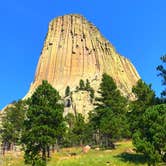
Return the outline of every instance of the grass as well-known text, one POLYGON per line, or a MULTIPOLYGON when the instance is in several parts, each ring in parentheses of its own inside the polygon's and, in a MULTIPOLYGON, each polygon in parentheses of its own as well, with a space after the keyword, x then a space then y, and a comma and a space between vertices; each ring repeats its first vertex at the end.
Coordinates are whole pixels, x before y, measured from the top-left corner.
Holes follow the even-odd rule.
MULTIPOLYGON (((138 166, 142 166, 147 165, 144 158, 141 154, 137 154, 133 151, 133 147, 131 141, 121 141, 123 142, 118 142, 116 145, 116 149, 114 150, 103 150, 99 151, 92 149, 86 154, 81 153, 81 148, 70 148, 62 149, 60 152, 52 154, 52 157, 48 164, 48 166, 110 166, 133 166, 137 165, 138 166), (75 153, 77 155, 70 156, 71 153, 75 153)), ((0 164, 3 166, 24 166, 23 155, 22 153, 18 154, 6 154, 1 160, 4 162, 0 164)))
POLYGON ((0 160, 0 166, 24 166, 24 162, 22 153, 7 153, 3 158, 1 155, 0 160))

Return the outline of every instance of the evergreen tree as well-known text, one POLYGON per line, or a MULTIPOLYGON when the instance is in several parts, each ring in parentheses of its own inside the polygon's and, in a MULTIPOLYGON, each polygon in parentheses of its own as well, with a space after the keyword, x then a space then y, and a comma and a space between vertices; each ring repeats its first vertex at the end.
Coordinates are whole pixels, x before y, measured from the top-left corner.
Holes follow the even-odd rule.
POLYGON ((84 141, 85 136, 85 132, 86 126, 85 128, 86 125, 84 120, 84 116, 83 118, 82 114, 78 113, 76 116, 76 121, 74 126, 72 130, 73 134, 74 134, 74 138, 77 145, 82 145, 84 141))
POLYGON ((141 80, 139 80, 136 85, 132 88, 132 92, 133 92, 136 98, 136 100, 131 102, 130 105, 130 110, 132 110, 128 113, 129 125, 130 123, 130 128, 133 134, 138 128, 142 128, 141 127, 142 118, 143 114, 148 107, 154 105, 155 103, 155 94, 153 90, 151 89, 151 85, 147 85, 146 83, 141 80))
POLYGON ((88 79, 86 79, 85 90, 88 90, 86 91, 90 90, 90 87, 91 89, 90 83, 88 79))
POLYGON ((26 107, 26 102, 21 100, 20 100, 16 102, 15 102, 10 106, 7 107, 4 111, 2 119, 2 125, 1 134, 3 146, 7 146, 9 150, 10 148, 11 150, 12 145, 18 144, 20 143, 20 139, 22 132, 22 128, 25 117, 26 107))
POLYGON ((127 102, 125 98, 121 95, 119 90, 118 90, 116 85, 114 81, 109 75, 105 74, 103 74, 102 79, 102 81, 100 85, 100 92, 99 90, 100 97, 96 98, 97 106, 95 110, 91 113, 90 114, 90 123, 94 126, 94 130, 98 133, 101 140, 100 143, 104 144, 104 146, 114 148, 114 141, 128 134, 128 127, 126 121, 126 106, 127 106, 126 102, 127 102))
MULTIPOLYGON (((161 76, 162 78, 162 85, 164 85, 165 87, 166 83, 166 68, 165 70, 164 65, 166 62, 166 55, 165 55, 160 58, 163 63, 162 65, 157 66, 157 69, 159 72, 158 76, 161 76)), ((166 89, 164 89, 161 94, 162 97, 165 97, 166 95, 166 89)))
POLYGON ((165 104, 161 104, 151 107, 149 107, 143 114, 141 124, 141 128, 138 128, 136 132, 134 133, 133 138, 133 143, 136 148, 138 152, 144 153, 145 156, 148 162, 148 165, 156 165, 157 162, 165 161, 166 162, 166 118, 166 106, 165 104))
POLYGON ((66 115, 65 120, 67 123, 67 127, 68 125, 67 131, 65 137, 64 143, 62 143, 66 145, 64 146, 74 146, 83 145, 85 143, 89 143, 91 138, 93 137, 90 137, 92 134, 88 125, 89 125, 89 124, 85 122, 84 118, 81 113, 76 114, 76 116, 72 115, 74 114, 68 113, 70 114, 66 115))
POLYGON ((67 86, 65 92, 65 97, 70 96, 70 88, 71 87, 67 86))
POLYGON ((89 92, 90 94, 91 100, 91 102, 94 97, 94 89, 92 88, 88 79, 86 79, 85 90, 89 92))
POLYGON ((75 117, 72 113, 68 113, 65 117, 65 121, 66 121, 70 129, 72 129, 74 127, 75 123, 76 119, 75 121, 75 117))
POLYGON ((83 83, 85 82, 81 79, 79 83, 79 88, 77 85, 76 90, 77 92, 79 90, 88 91, 91 99, 91 103, 92 102, 94 98, 94 94, 95 92, 93 88, 92 88, 88 79, 86 79, 86 84, 83 83))
POLYGON ((48 158, 50 157, 50 146, 55 144, 63 135, 65 127, 64 126, 62 112, 63 114, 63 105, 59 102, 61 98, 60 98, 59 94, 47 81, 43 81, 42 83, 36 90, 29 101, 29 109, 28 107, 26 118, 24 122, 24 131, 22 137, 22 143, 24 148, 25 154, 24 159, 25 157, 25 162, 32 165, 33 166, 41 165, 45 166, 48 158))
POLYGON ((76 122, 76 118, 75 117, 72 113, 68 113, 65 117, 66 126, 67 126, 65 135, 62 145, 63 143, 64 147, 70 147, 74 145, 76 145, 73 132, 72 131, 74 127, 76 122))
POLYGON ((77 85, 76 87, 76 91, 79 91, 79 87, 77 85))
POLYGON ((79 83, 79 90, 85 90, 85 85, 83 80, 81 79, 79 83))
POLYGON ((90 91, 90 95, 91 99, 94 99, 94 94, 95 92, 93 88, 89 88, 91 89, 88 91, 90 91))

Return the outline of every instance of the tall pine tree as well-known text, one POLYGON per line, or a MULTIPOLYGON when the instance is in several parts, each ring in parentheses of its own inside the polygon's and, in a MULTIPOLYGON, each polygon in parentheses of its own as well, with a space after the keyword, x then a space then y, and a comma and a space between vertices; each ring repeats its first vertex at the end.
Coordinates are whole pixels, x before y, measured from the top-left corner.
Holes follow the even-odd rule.
MULTIPOLYGON (((159 72, 158 76, 161 76, 162 78, 162 85, 166 86, 166 70, 164 64, 165 66, 166 60, 166 55, 162 56, 160 57, 162 58, 160 58, 163 63, 162 65, 157 66, 157 69, 159 72)), ((166 95, 166 89, 164 89, 161 94, 162 97, 164 98, 166 95)))
POLYGON ((25 162, 32 165, 32 166, 41 165, 45 166, 47 161, 47 158, 50 157, 50 146, 55 144, 63 135, 64 130, 63 115, 62 117, 63 109, 63 105, 59 103, 60 99, 61 99, 58 92, 46 81, 43 81, 42 83, 36 90, 32 96, 30 100, 29 107, 27 111, 26 119, 24 122, 24 130, 22 138, 22 142, 24 147, 25 155, 25 162))
POLYGON ((139 80, 136 85, 132 88, 132 92, 133 92, 136 98, 136 100, 132 101, 130 104, 130 113, 129 111, 128 116, 131 132, 133 133, 139 128, 141 128, 143 114, 147 108, 155 104, 155 94, 153 90, 151 89, 151 85, 147 85, 146 83, 141 80, 139 80))
POLYGON ((139 127, 136 131, 133 136, 133 143, 137 150, 139 152, 143 153, 147 160, 149 166, 151 165, 155 166, 159 162, 164 161, 166 162, 166 116, 166 104, 159 104, 161 105, 156 105, 148 108, 146 109, 142 116, 141 127, 139 127))
POLYGON ((100 92, 99 90, 100 97, 96 98, 96 106, 97 106, 94 111, 90 114, 90 123, 93 124, 94 128, 99 135, 100 139, 100 144, 102 144, 107 147, 111 147, 114 148, 114 141, 115 141, 126 135, 127 135, 128 127, 126 121, 126 110, 127 102, 125 98, 121 95, 119 90, 118 90, 116 85, 114 81, 109 75, 105 74, 103 74, 102 79, 102 81, 100 85, 100 92))

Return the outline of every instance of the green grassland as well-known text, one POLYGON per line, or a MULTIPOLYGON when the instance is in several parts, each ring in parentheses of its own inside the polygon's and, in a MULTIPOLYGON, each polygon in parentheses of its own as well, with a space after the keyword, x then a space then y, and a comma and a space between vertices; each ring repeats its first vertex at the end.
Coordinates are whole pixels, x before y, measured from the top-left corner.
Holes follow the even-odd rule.
MULTIPOLYGON (((137 154, 133 151, 133 147, 131 141, 121 141, 116 144, 116 149, 114 150, 98 150, 92 149, 87 153, 85 154, 81 152, 81 148, 69 148, 61 149, 60 152, 52 154, 52 159, 48 162, 48 166, 110 166, 133 166, 137 165, 138 166, 142 166, 147 165, 144 158, 141 154, 137 154), (73 153, 74 155, 69 155, 73 153)), ((0 164, 3 166, 24 166, 23 154, 21 153, 9 153, 4 156, 3 158, 1 155, 1 162, 0 164)))

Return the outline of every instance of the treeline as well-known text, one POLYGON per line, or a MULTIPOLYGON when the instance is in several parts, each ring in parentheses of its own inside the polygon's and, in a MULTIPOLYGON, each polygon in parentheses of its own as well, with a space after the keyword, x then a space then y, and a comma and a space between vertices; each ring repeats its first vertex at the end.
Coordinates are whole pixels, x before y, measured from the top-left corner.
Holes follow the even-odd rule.
MULTIPOLYGON (((102 79, 98 93, 98 97, 94 96, 94 91, 87 79, 85 84, 82 79, 77 90, 85 90, 89 92, 94 103, 95 109, 89 113, 89 117, 88 122, 85 122, 84 117, 80 114, 69 114, 63 118, 64 103, 59 94, 47 81, 43 81, 41 85, 37 88, 32 97, 27 100, 16 102, 5 111, 2 118, 1 139, 3 148, 11 149, 15 145, 21 146, 25 153, 24 154, 25 163, 34 166, 45 166, 50 157, 51 157, 50 152, 61 147, 82 146, 89 143, 92 147, 109 148, 115 148, 115 142, 122 139, 132 139, 132 140, 137 152, 143 153, 149 165, 154 165, 159 162, 166 162, 166 106, 164 98, 156 98, 151 86, 140 80, 137 83, 132 89, 132 91, 136 98, 133 102, 128 100, 123 96, 122 96, 113 79, 108 74, 103 74, 102 79)), ((164 86, 166 81, 166 71, 162 65, 157 67, 158 72, 161 77, 162 75, 164 86)), ((66 87, 65 96, 70 96, 70 87, 66 87)), ((166 56, 161 58, 165 63, 166 56)), ((162 96, 166 94, 164 89, 162 96)))

